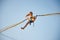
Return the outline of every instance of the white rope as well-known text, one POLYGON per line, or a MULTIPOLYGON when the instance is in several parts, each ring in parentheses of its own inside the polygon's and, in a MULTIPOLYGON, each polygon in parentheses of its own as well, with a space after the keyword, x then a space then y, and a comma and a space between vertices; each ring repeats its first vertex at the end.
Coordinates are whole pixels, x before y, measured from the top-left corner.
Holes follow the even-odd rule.
MULTIPOLYGON (((5 31, 18 25, 22 23, 27 20, 29 19, 26 19, 22 21, 12 25, 5 27, 2 29, 0 31, 1 32, 5 31)), ((53 14, 48 14, 40 15, 36 15, 36 17, 39 16, 47 16, 56 15, 60 15, 60 13, 51 13, 53 14)))
POLYGON ((1 32, 5 31, 18 25, 24 22, 26 19, 22 21, 12 25, 5 27, 2 29, 0 31, 1 32))
POLYGON ((53 14, 50 14, 38 15, 35 16, 49 16, 56 15, 60 15, 60 13, 51 13, 53 14))

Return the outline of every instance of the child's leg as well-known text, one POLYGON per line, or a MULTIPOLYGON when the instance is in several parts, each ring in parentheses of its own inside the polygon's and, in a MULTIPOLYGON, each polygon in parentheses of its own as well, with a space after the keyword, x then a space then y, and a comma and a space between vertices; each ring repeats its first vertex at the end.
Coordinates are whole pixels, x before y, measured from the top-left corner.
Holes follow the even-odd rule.
POLYGON ((21 29, 25 29, 30 22, 28 21, 24 27, 21 27, 21 29))

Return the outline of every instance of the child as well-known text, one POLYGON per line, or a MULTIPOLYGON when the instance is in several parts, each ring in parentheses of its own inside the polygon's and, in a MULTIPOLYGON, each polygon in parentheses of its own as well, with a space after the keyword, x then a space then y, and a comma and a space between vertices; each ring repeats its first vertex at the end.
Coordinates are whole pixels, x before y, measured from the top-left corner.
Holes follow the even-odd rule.
POLYGON ((27 19, 28 21, 24 27, 21 27, 21 29, 25 29, 29 23, 31 25, 32 22, 33 24, 36 18, 35 15, 34 17, 32 12, 28 12, 30 13, 25 16, 30 18, 27 19))

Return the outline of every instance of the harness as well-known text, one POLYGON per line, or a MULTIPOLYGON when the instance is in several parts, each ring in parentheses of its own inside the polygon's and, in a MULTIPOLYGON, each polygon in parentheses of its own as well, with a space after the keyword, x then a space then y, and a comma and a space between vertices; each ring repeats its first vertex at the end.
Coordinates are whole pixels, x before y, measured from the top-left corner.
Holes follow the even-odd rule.
POLYGON ((31 26, 32 21, 33 23, 32 18, 34 17, 30 17, 30 20, 29 21, 31 26))

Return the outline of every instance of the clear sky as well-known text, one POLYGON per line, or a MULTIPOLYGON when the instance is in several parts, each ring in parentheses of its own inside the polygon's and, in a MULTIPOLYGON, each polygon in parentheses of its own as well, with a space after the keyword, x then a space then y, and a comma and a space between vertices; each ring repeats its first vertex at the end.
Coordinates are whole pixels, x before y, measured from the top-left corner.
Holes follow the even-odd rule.
MULTIPOLYGON (((27 13, 31 11, 35 14, 33 15, 39 14, 43 14, 54 13, 59 12, 60 9, 59 8, 60 5, 59 4, 60 1, 58 0, 0 0, 0 28, 2 28, 9 25, 14 24, 21 21, 22 20, 24 20, 26 14, 29 14, 27 13)), ((12 28, 6 31, 2 32, 2 34, 0 34, 0 39, 3 40, 59 40, 59 33, 60 27, 59 22, 60 24, 59 20, 60 20, 59 18, 60 16, 58 15, 54 16, 50 16, 40 17, 39 16, 35 22, 34 28, 32 23, 32 25, 28 25, 26 29, 22 31, 22 30, 19 29, 24 26, 26 22, 23 23, 19 25, 14 28, 12 28)))

